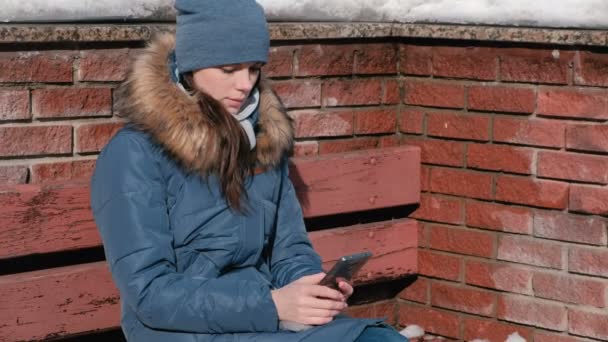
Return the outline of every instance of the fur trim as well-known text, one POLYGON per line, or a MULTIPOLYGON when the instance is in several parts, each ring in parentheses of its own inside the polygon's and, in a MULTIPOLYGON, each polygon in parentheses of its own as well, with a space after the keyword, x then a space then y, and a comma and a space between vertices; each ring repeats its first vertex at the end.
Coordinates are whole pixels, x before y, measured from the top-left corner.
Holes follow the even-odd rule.
MULTIPOLYGON (((170 34, 165 34, 156 38, 135 60, 128 78, 117 91, 118 95, 117 107, 121 116, 125 117, 139 129, 149 133, 189 170, 207 174, 217 169, 218 163, 226 156, 221 156, 216 144, 220 133, 202 119, 204 114, 198 104, 197 97, 188 95, 171 80, 168 69, 168 57, 175 46, 175 36, 170 34)), ((259 82, 260 100, 257 141, 257 146, 252 152, 256 157, 258 167, 268 168, 277 166, 283 157, 291 153, 293 146, 293 121, 287 114, 280 100, 272 90, 268 81, 263 78, 259 82)))

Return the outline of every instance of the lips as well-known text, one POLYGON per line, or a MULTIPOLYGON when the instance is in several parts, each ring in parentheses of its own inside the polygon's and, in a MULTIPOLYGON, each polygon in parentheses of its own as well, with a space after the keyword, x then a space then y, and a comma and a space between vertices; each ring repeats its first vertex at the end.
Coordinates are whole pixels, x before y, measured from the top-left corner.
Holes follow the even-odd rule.
POLYGON ((236 99, 228 98, 227 100, 230 107, 240 108, 244 100, 245 99, 236 99))

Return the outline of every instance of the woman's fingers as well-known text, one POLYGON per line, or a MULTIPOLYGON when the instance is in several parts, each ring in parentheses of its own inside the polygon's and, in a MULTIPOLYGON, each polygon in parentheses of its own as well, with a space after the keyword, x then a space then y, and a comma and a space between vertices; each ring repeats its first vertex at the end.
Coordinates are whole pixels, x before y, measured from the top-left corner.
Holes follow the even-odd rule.
POLYGON ((302 284, 315 285, 319 283, 323 278, 326 274, 322 272, 320 273, 314 274, 302 277, 293 282, 293 284, 302 284))
POLYGON ((308 308, 328 310, 335 310, 340 311, 344 310, 347 306, 346 302, 340 301, 331 300, 322 298, 314 297, 306 297, 302 303, 303 307, 308 308))
POLYGON ((322 285, 316 285, 309 287, 309 292, 308 294, 315 297, 320 297, 333 300, 336 301, 345 301, 345 297, 344 296, 341 292, 322 285))
POLYGON ((349 298, 352 294, 354 291, 353 287, 348 282, 344 281, 340 281, 338 284, 338 286, 343 295, 347 298, 349 298))

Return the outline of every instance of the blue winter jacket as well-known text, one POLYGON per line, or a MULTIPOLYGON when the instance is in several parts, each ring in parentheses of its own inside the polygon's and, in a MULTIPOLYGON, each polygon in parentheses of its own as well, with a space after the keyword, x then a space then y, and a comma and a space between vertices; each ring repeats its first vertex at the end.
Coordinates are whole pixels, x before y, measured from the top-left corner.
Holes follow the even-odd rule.
POLYGON ((221 148, 215 144, 220 134, 200 120, 202 112, 196 101, 171 82, 166 60, 174 45, 172 36, 162 36, 137 58, 128 81, 119 90, 119 112, 131 122, 115 136, 100 154, 92 181, 91 203, 97 225, 103 240, 107 261, 121 296, 123 332, 129 341, 354 341, 366 326, 380 324, 378 320, 353 319, 341 316, 328 324, 297 333, 279 330, 277 311, 270 294, 271 289, 284 286, 305 275, 321 272, 321 261, 307 237, 300 206, 289 178, 286 153, 292 147, 293 133, 291 122, 277 99, 265 83, 259 84, 261 97, 255 158, 257 167, 260 171, 246 181, 245 214, 239 214, 230 209, 220 192, 218 179, 213 175, 201 177, 221 161, 221 148))

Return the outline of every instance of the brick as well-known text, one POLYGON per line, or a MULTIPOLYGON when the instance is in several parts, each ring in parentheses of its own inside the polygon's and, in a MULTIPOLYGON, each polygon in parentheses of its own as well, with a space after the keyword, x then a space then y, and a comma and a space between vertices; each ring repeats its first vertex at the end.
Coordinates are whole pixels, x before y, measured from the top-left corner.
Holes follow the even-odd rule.
POLYGON ((112 90, 109 88, 56 88, 54 89, 37 89, 32 91, 32 111, 35 116, 41 118, 72 117, 112 116, 112 90))
POLYGON ((505 235, 498 238, 498 252, 497 259, 536 266, 558 269, 563 269, 562 257, 563 253, 562 246, 556 243, 537 239, 528 238, 505 235))
POLYGON ((569 90, 558 88, 540 88, 538 95, 538 105, 537 114, 549 116, 578 118, 604 120, 608 120, 608 90, 569 90))
POLYGON ((560 179, 603 184, 608 184, 608 159, 603 156, 596 156, 570 153, 542 151, 538 153, 537 174, 539 177, 560 179))
POLYGON ((53 163, 35 164, 32 167, 32 174, 31 183, 42 183, 52 181, 65 181, 79 179, 88 179, 91 177, 95 167, 95 160, 76 160, 76 161, 53 163))
POLYGON ((50 52, 8 52, 0 53, 0 68, 3 72, 0 75, 0 82, 53 82, 57 83, 66 82, 72 82, 72 65, 74 57, 72 55, 60 52, 48 51, 50 52))
POLYGON ((379 109, 359 110, 355 112, 355 134, 367 134, 390 133, 396 133, 397 117, 398 108, 383 108, 379 109))
POLYGON ((421 164, 421 191, 425 192, 430 190, 430 167, 425 166, 421 164))
POLYGON ((604 187, 595 187, 575 185, 574 184, 570 186, 569 209, 572 211, 602 215, 608 215, 608 188, 604 187))
POLYGON ((28 177, 28 166, 0 166, 0 185, 8 185, 23 184, 27 183, 28 177))
POLYGON ((574 273, 578 273, 603 277, 608 279, 608 250, 604 248, 588 248, 573 246, 569 248, 568 267, 569 272, 574 273))
POLYGON ((488 141, 490 129, 490 118, 486 116, 473 115, 456 113, 441 113, 435 112, 427 114, 427 134, 430 136, 482 141, 488 141))
POLYGON ((433 47, 433 54, 432 63, 434 76, 457 78, 462 78, 480 80, 495 80, 497 77, 497 57, 496 50, 492 48, 478 47, 449 47, 443 46, 441 47, 433 47))
POLYGON ((271 47, 269 53, 268 62, 263 68, 264 75, 268 77, 287 77, 292 76, 293 72, 293 64, 294 56, 296 48, 292 46, 281 46, 277 47, 271 47))
POLYGON ((511 233, 526 234, 531 234, 533 225, 533 214, 531 209, 491 203, 472 201, 467 201, 465 214, 467 226, 507 232, 511 233))
POLYGON ((464 108, 465 92, 464 86, 444 81, 424 81, 406 80, 404 84, 405 94, 405 104, 435 107, 458 108, 464 108))
POLYGON ((418 247, 421 248, 427 248, 428 246, 428 232, 427 225, 425 224, 418 224, 417 230, 418 240, 418 247))
POLYGON ((529 297, 505 294, 498 298, 497 313, 497 318, 512 322, 524 324, 552 330, 563 331, 567 329, 567 311, 565 305, 550 302, 529 297))
POLYGON ((502 342, 507 340, 510 335, 516 332, 527 341, 531 341, 532 329, 525 327, 503 323, 491 320, 487 320, 467 317, 463 319, 463 338, 465 341, 482 340, 502 342))
POLYGON ((318 81, 301 81, 277 81, 273 82, 272 87, 277 94, 281 99, 284 105, 289 108, 319 107, 321 104, 321 83, 318 81))
POLYGON ((605 53, 596 53, 588 51, 581 51, 577 53, 575 61, 575 71, 574 82, 578 85, 599 86, 608 87, 608 79, 604 76, 608 74, 608 55, 605 53))
POLYGON ((398 136, 394 135, 390 135, 388 136, 383 136, 379 138, 378 147, 379 148, 381 148, 396 147, 401 145, 401 138, 398 136))
POLYGON ((600 312, 585 311, 571 308, 568 313, 569 324, 568 331, 573 334, 604 340, 608 340, 608 313, 604 310, 600 312))
POLYGON ((460 257, 423 250, 418 250, 418 270, 420 275, 456 281, 460 278, 461 268, 461 259, 460 257))
POLYGON ((383 43, 381 44, 365 44, 359 46, 355 54, 356 58, 355 69, 356 74, 397 74, 397 49, 395 45, 390 43, 383 43))
POLYGON ((377 148, 379 143, 378 138, 372 137, 367 138, 362 138, 352 139, 338 140, 324 141, 320 142, 319 150, 319 154, 335 153, 360 150, 377 148))
POLYGON ((507 118, 503 118, 495 117, 493 128, 493 141, 545 147, 559 147, 564 147, 565 123, 547 120, 526 120, 507 118))
POLYGON ((404 290, 399 293, 399 298, 412 301, 417 302, 424 304, 428 303, 428 297, 429 287, 430 281, 427 279, 418 277, 411 285, 407 286, 404 290))
POLYGON ((536 331, 534 335, 534 342, 593 342, 587 339, 582 339, 566 335, 551 334, 540 331, 536 331))
POLYGON ((500 57, 500 80, 505 81, 525 82, 538 83, 563 84, 568 84, 568 79, 569 68, 574 57, 573 53, 563 51, 555 50, 525 49, 504 49, 500 57))
POLYGON ((319 147, 319 143, 315 141, 307 141, 305 142, 296 142, 296 143, 294 147, 294 157, 305 157, 314 156, 318 155, 319 147))
POLYGON ((347 136, 353 134, 353 111, 327 112, 312 110, 289 113, 294 120, 295 132, 297 138, 314 137, 324 137, 347 136))
POLYGON ((396 324, 396 318, 395 316, 397 303, 393 300, 389 300, 391 301, 386 301, 348 307, 345 313, 351 316, 359 318, 385 318, 388 324, 396 324))
POLYGON ((431 174, 430 183, 432 192, 482 199, 493 199, 492 190, 493 175, 456 169, 433 168, 431 174))
POLYGON ((376 105, 381 103, 382 93, 382 81, 377 79, 356 79, 352 80, 334 80, 326 81, 323 85, 323 105, 328 107, 354 105, 376 105))
POLYGON ((352 45, 334 45, 324 44, 322 45, 316 44, 314 45, 304 45, 296 55, 298 62, 295 72, 296 76, 320 76, 343 75, 349 75, 353 73, 354 65, 354 55, 356 46, 352 45))
POLYGON ((494 315, 497 294, 488 291, 484 291, 468 287, 439 283, 436 282, 431 284, 431 304, 435 306, 485 316, 490 316, 494 315))
POLYGON ((99 152, 109 141, 115 134, 115 133, 123 127, 123 123, 103 123, 99 124, 83 124, 76 129, 77 148, 76 152, 81 153, 99 152))
POLYGON ((423 327, 426 332, 454 338, 459 338, 460 334, 460 318, 457 314, 450 312, 422 306, 405 303, 401 303, 399 307, 399 316, 398 323, 402 326, 406 326, 414 324, 423 327))
POLYGON ((535 90, 531 88, 496 86, 473 86, 468 88, 468 108, 475 110, 497 112, 505 112, 530 114, 534 112, 536 103, 536 97, 535 90))
POLYGON ((608 152, 608 126, 604 125, 571 125, 566 128, 566 148, 576 150, 598 152, 608 152))
POLYGON ((413 218, 437 222, 453 224, 463 224, 463 204, 461 199, 448 198, 435 195, 422 194, 421 196, 419 208, 411 215, 413 218))
POLYGON ((400 45, 400 73, 408 75, 431 75, 432 47, 428 46, 406 45, 400 45))
POLYGON ((113 81, 120 82, 126 80, 130 62, 129 49, 115 49, 111 50, 90 50, 81 52, 80 63, 78 71, 78 79, 81 81, 113 81))
POLYGON ((464 166, 464 162, 465 148, 464 143, 456 141, 439 140, 431 139, 405 139, 405 143, 409 145, 419 146, 421 149, 421 159, 422 163, 429 164, 442 165, 460 167, 464 166))
POLYGON ((507 172, 523 174, 531 174, 534 152, 530 149, 502 145, 482 144, 468 144, 467 149, 467 167, 472 168, 486 170, 507 172))
POLYGON ((529 295, 533 295, 532 282, 532 272, 528 269, 507 264, 494 263, 469 260, 465 266, 465 281, 467 284, 489 288, 509 292, 529 295))
POLYGON ((400 132, 406 133, 417 134, 422 134, 424 127, 424 112, 418 110, 412 109, 402 109, 400 113, 399 128, 400 132))
POLYGON ((0 127, 0 156, 9 157, 20 157, 42 155, 49 155, 70 154, 72 151, 72 126, 68 125, 62 125, 60 126, 38 126, 16 127, 0 127))
POLYGON ((14 90, 8 89, 0 89, 0 121, 26 120, 31 119, 29 99, 29 91, 26 89, 18 89, 14 90))
POLYGON ((396 300, 391 299, 386 301, 381 302, 377 302, 373 304, 375 310, 374 314, 375 318, 382 318, 389 324, 394 326, 397 322, 397 315, 398 313, 397 308, 397 304, 396 300))
POLYGON ((585 216, 575 216, 575 215, 551 211, 538 211, 534 218, 534 235, 538 237, 573 242, 595 245, 601 245, 606 246, 608 239, 607 221, 601 218, 585 216))
POLYGON ((473 230, 433 225, 430 228, 430 234, 429 247, 436 250, 440 250, 462 254, 489 258, 493 256, 495 247, 495 236, 491 233, 477 231, 473 230))
POLYGON ((565 209, 568 204, 568 194, 569 184, 546 180, 537 180, 525 177, 503 176, 497 176, 495 194, 495 199, 499 201, 555 209, 565 209))
POLYGON ((602 308, 606 307, 606 294, 608 287, 608 283, 601 281, 579 276, 565 275, 542 272, 536 272, 533 277, 533 285, 535 297, 550 299, 561 302, 579 304, 602 308))
POLYGON ((382 102, 383 104, 387 104, 396 105, 401 103, 401 87, 399 82, 395 80, 387 80, 384 84, 384 94, 382 102))

